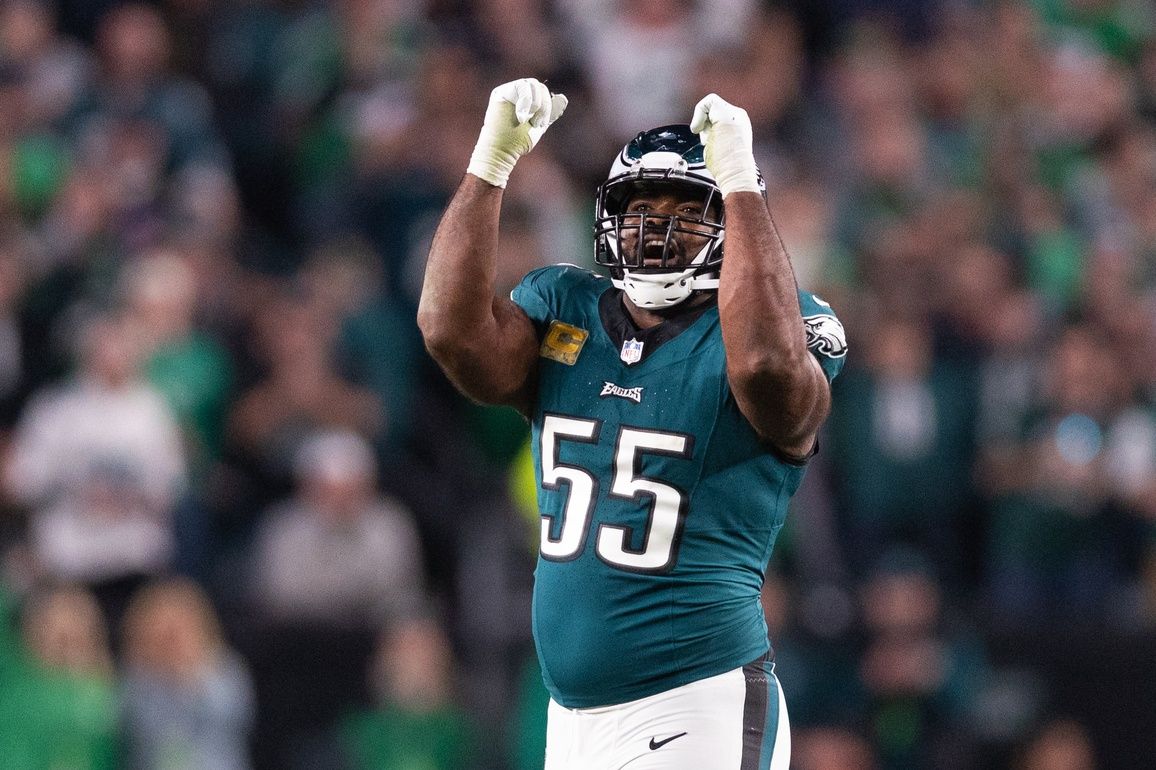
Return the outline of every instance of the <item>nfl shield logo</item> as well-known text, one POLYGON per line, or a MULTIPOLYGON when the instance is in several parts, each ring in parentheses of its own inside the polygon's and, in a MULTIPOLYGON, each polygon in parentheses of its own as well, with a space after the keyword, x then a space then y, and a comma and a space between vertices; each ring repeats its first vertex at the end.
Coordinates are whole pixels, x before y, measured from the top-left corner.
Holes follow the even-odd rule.
POLYGON ((620 355, 622 361, 629 365, 637 363, 641 358, 643 347, 643 342, 633 339, 624 341, 620 355))

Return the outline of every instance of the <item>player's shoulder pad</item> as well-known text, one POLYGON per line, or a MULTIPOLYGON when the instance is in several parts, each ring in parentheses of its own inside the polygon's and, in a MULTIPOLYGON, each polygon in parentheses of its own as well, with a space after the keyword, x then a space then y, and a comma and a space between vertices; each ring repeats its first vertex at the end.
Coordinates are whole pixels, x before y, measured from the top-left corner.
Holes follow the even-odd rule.
POLYGON ((561 263, 536 269, 527 273, 511 293, 511 299, 525 310, 531 318, 540 323, 555 315, 566 297, 571 297, 578 292, 584 290, 599 293, 605 289, 609 279, 595 272, 573 264, 561 263))
POLYGON ((842 367, 848 348, 845 330, 830 304, 810 292, 799 290, 800 307, 805 327, 807 346, 819 359, 829 379, 833 379, 842 367))
POLYGON ((535 288, 542 291, 548 291, 556 287, 566 290, 581 285, 608 281, 604 276, 580 266, 568 263, 558 263, 533 270, 526 275, 521 283, 535 288))

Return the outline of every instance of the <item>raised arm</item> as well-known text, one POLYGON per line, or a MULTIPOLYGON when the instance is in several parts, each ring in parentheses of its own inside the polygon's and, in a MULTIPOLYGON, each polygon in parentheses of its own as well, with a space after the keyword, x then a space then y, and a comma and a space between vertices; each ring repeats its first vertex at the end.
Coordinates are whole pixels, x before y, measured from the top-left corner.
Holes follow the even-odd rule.
POLYGON ((817 359, 809 351, 792 267, 760 189, 753 153, 751 124, 746 112, 711 94, 697 104, 690 128, 701 135, 708 165, 723 194, 726 218, 725 255, 719 288, 719 310, 730 384, 741 410, 762 438, 785 455, 801 459, 811 454, 818 431, 830 409, 830 386, 817 359))
POLYGON ((481 402, 513 406, 527 412, 537 360, 538 342, 534 326, 524 312, 508 298, 495 296, 499 213, 505 185, 517 159, 533 148, 547 128, 565 109, 566 97, 550 94, 544 84, 528 78, 500 85, 492 91, 484 123, 465 177, 446 210, 435 233, 427 263, 417 320, 427 349, 457 387, 468 396, 481 402))

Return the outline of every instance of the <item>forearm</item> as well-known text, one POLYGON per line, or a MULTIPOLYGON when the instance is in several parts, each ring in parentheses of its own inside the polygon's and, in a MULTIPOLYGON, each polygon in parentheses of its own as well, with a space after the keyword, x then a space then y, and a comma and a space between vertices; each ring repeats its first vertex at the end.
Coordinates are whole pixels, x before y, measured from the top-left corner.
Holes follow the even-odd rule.
POLYGON ((812 449, 815 434, 829 410, 829 392, 821 368, 808 349, 794 274, 788 255, 761 195, 737 192, 727 197, 727 250, 719 288, 720 323, 727 354, 728 379, 741 408, 761 436, 787 454, 804 458, 812 449))
POLYGON ((417 318, 427 349, 457 388, 478 401, 523 407, 526 382, 536 344, 530 322, 508 299, 495 297, 498 226, 502 190, 467 173, 445 213, 432 241, 417 318))
POLYGON ((761 437, 787 455, 805 457, 813 447, 815 435, 829 408, 830 394, 825 374, 816 359, 809 353, 794 274, 785 247, 779 237, 763 196, 764 188, 754 160, 752 131, 748 113, 711 93, 697 103, 690 127, 703 138, 706 163, 723 195, 726 218, 725 255, 719 286, 720 323, 727 356, 727 378, 739 407, 761 437))
POLYGON ((760 372, 769 378, 779 377, 787 379, 797 375, 800 361, 808 355, 795 278, 788 254, 778 234, 764 200, 758 193, 736 192, 727 197, 726 257, 719 288, 719 304, 723 335, 730 368, 737 372, 760 372))
POLYGON ((787 252, 776 230, 764 197, 765 190, 753 157, 751 123, 746 112, 711 93, 696 105, 691 127, 703 137, 706 164, 723 195, 726 218, 725 261, 720 277, 719 302, 729 373, 745 380, 755 375, 773 387, 779 379, 790 385, 807 353, 796 283, 787 252))
POLYGON ((467 173, 447 208, 435 233, 428 257, 418 313, 418 323, 427 345, 440 343, 448 337, 459 336, 463 329, 486 329, 493 323, 492 302, 496 277, 496 252, 498 240, 498 224, 503 190, 467 173))
POLYGON ((551 94, 544 84, 531 78, 508 82, 493 89, 481 131, 470 160, 467 173, 444 214, 431 245, 417 319, 427 349, 458 388, 476 400, 527 409, 533 373, 536 369, 538 344, 535 327, 526 314, 508 298, 495 296, 498 226, 503 190, 518 158, 531 151, 548 127, 562 114, 568 102, 563 94, 551 94))

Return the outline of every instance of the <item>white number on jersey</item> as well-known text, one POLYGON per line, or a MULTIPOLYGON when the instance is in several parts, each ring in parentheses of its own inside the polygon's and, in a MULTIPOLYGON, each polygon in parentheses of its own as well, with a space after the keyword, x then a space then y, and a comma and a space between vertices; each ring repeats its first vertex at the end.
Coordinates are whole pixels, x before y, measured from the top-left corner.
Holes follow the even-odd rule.
MULTIPOLYGON (((596 553, 600 559, 617 568, 642 572, 665 572, 675 563, 678 538, 686 512, 686 497, 682 490, 659 480, 636 474, 641 454, 657 454, 676 457, 690 457, 691 437, 686 435, 623 427, 618 432, 610 497, 627 500, 649 499, 649 513, 642 549, 630 549, 631 528, 602 523, 598 527, 596 553)), ((558 462, 558 442, 563 439, 595 444, 599 438, 600 421, 549 415, 544 418, 541 436, 542 487, 556 491, 563 480, 569 484, 569 492, 562 515, 561 532, 557 538, 551 537, 551 517, 543 516, 541 528, 541 553, 544 558, 560 561, 576 558, 584 548, 598 488, 597 477, 587 469, 558 462)))

